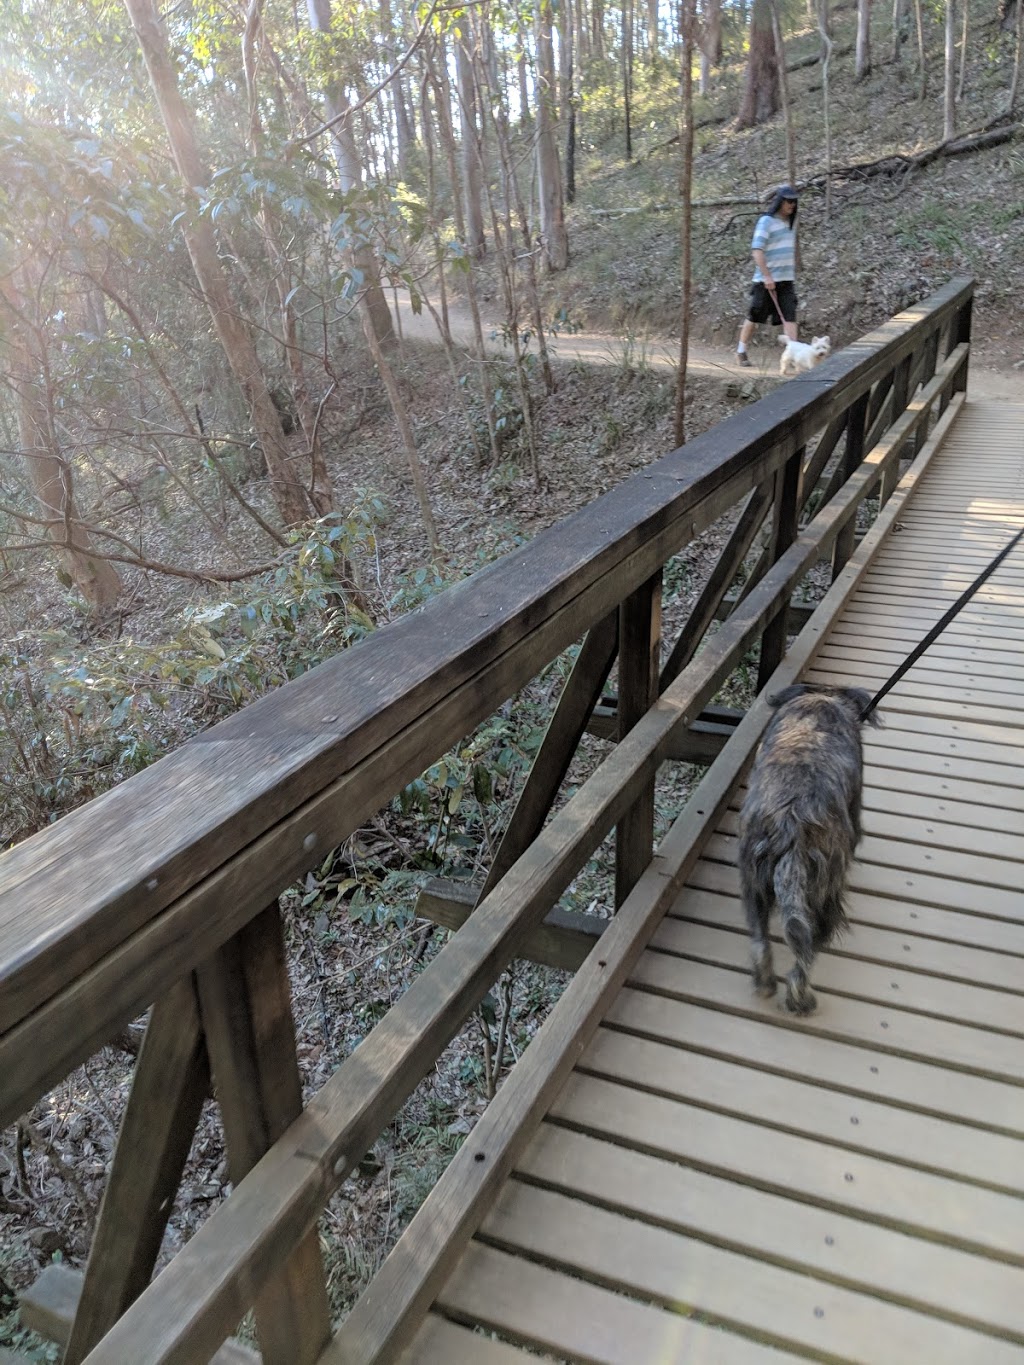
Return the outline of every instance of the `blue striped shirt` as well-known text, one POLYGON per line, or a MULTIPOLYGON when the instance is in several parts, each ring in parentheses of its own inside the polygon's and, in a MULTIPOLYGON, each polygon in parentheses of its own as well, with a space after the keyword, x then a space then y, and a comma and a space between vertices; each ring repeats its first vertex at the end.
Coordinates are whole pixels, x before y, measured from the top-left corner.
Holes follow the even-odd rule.
MULTIPOLYGON (((789 222, 772 215, 765 214, 758 219, 750 248, 764 251, 768 269, 775 281, 795 281, 795 251, 796 229, 790 227, 789 222)), ((762 284, 764 278, 760 268, 755 266, 753 282, 762 284)))

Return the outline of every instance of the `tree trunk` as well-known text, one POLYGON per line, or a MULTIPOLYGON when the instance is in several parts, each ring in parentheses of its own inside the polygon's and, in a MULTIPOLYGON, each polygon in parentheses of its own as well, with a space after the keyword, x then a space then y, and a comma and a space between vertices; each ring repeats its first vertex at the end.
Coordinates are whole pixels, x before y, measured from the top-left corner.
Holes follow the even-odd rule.
POLYGON ((589 24, 586 5, 586 0, 576 0, 573 5, 575 41, 574 45, 580 70, 584 68, 591 58, 591 41, 589 24))
POLYGON ((682 48, 680 147, 681 155, 680 193, 682 204, 681 241, 681 280, 682 302, 679 369, 676 401, 674 434, 677 447, 683 445, 686 439, 686 387, 692 292, 692 174, 694 141, 692 71, 695 24, 694 0, 682 0, 681 28, 682 48))
POLYGON ((832 149, 830 115, 830 63, 833 45, 829 32, 828 0, 818 0, 818 16, 819 30, 823 46, 822 77, 823 109, 823 122, 825 137, 825 218, 827 223, 831 216, 831 189, 832 149))
MULTIPOLYGON (((363 171, 351 118, 341 118, 351 105, 342 79, 331 79, 324 86, 324 104, 329 120, 340 119, 331 127, 331 139, 342 192, 346 193, 362 185, 363 171)), ((384 346, 394 341, 394 326, 372 251, 365 244, 353 248, 347 255, 350 265, 360 272, 364 281, 362 293, 365 297, 377 340, 384 346)), ((311 28, 314 32, 329 35, 331 31, 331 0, 307 0, 307 12, 311 28)))
POLYGON ((657 59, 659 51, 659 0, 648 0, 647 11, 647 34, 649 59, 653 63, 657 59))
POLYGON ((955 71, 956 39, 955 10, 954 0, 945 0, 945 41, 944 64, 944 110, 943 141, 951 141, 955 134, 955 71))
POLYGON ((960 51, 959 74, 956 95, 956 103, 962 102, 965 87, 969 25, 969 0, 963 0, 962 30, 960 51))
POLYGON ((594 58, 599 61, 603 60, 605 55, 604 44, 604 5, 603 0, 592 0, 591 20, 592 24, 592 49, 594 58))
POLYGON ((892 43, 891 58, 894 63, 900 62, 902 44, 901 39, 901 32, 903 9, 903 0, 893 0, 892 13, 892 43))
POLYGON ((249 407, 253 431, 263 452, 276 503, 283 521, 290 526, 306 519, 310 510, 302 482, 296 476, 276 408, 272 402, 252 338, 238 314, 217 251, 213 229, 209 218, 196 212, 198 188, 209 181, 201 162, 190 113, 179 90, 163 26, 157 14, 154 0, 124 0, 141 47, 180 177, 191 205, 183 220, 183 231, 193 268, 229 365, 249 407))
POLYGON ((749 50, 744 91, 737 121, 737 127, 746 128, 765 122, 780 109, 779 80, 771 13, 771 0, 752 0, 749 50))
MULTIPOLYGON (((316 415, 306 379, 293 300, 293 274, 280 225, 273 205, 263 196, 258 218, 278 296, 281 336, 291 381, 292 394, 301 429, 307 443, 310 466, 308 497, 315 513, 322 517, 333 511, 333 490, 320 440, 316 415)), ((263 0, 250 0, 242 38, 243 69, 248 97, 248 141, 254 155, 264 155, 265 141, 259 109, 257 82, 257 43, 268 44, 262 23, 263 0)))
MULTIPOLYGON (((465 236, 460 197, 458 193, 457 155, 451 119, 450 89, 445 79, 447 66, 443 35, 438 35, 438 53, 426 48, 424 60, 434 95, 434 102, 438 117, 438 131, 445 150, 453 193, 453 204, 459 238, 464 241, 465 236), (440 59, 435 63, 435 55, 440 59)), ((466 290, 473 323, 475 346, 475 356, 487 423, 492 460, 498 464, 500 453, 495 423, 493 391, 488 372, 485 343, 474 274, 471 268, 466 275, 466 290)))
POLYGON ((621 55, 625 133, 625 154, 627 162, 632 160, 632 79, 633 57, 633 7, 632 0, 624 0, 622 11, 621 55))
POLYGON ((775 45, 779 76, 780 92, 786 137, 787 159, 787 179, 790 185, 797 186, 795 146, 795 136, 792 119, 786 63, 786 57, 777 0, 771 0, 773 33, 775 45))
POLYGON ((10 282, 0 287, 11 318, 5 338, 10 359, 10 381, 15 394, 19 443, 46 537, 56 543, 58 557, 69 579, 93 609, 114 605, 121 592, 121 581, 112 563, 95 555, 88 527, 82 522, 74 501, 73 467, 62 455, 53 420, 53 399, 42 337, 34 336, 23 315, 24 299, 10 282))
POLYGON ((1022 49, 1024 37, 1024 0, 1017 0, 1015 36, 1015 50, 1013 70, 1009 95, 1008 112, 1013 115, 1018 97, 1022 49))
POLYGON ((871 70, 870 39, 871 0, 858 0, 857 13, 856 47, 855 64, 855 80, 859 82, 865 79, 871 70))
POLYGON ((519 126, 523 126, 530 120, 530 100, 527 55, 527 28, 517 19, 517 51, 516 60, 519 106, 519 126))
POLYGON ((562 0, 559 23, 560 95, 562 129, 565 140, 565 199, 568 204, 574 203, 576 190, 575 181, 576 124, 574 94, 574 77, 573 12, 572 5, 562 0))
POLYGON ((706 95, 709 90, 711 69, 720 65, 723 57, 722 44, 722 27, 721 0, 705 0, 704 17, 700 39, 701 54, 700 67, 700 95, 706 95))
POLYGON ((456 69, 458 100, 460 112, 464 208, 467 250, 472 259, 482 259, 486 248, 482 202, 482 171, 479 152, 480 134, 478 127, 476 89, 468 13, 462 20, 463 30, 456 38, 456 69))
POLYGON ((913 0, 918 47, 919 78, 918 97, 919 101, 923 103, 927 93, 927 73, 923 18, 923 9, 922 0, 913 0))
POLYGON ((569 258, 568 238, 565 223, 561 174, 556 137, 556 87, 552 35, 553 15, 552 0, 540 0, 537 10, 536 44, 537 48, 537 161, 540 226, 544 261, 547 269, 553 272, 566 269, 569 258))

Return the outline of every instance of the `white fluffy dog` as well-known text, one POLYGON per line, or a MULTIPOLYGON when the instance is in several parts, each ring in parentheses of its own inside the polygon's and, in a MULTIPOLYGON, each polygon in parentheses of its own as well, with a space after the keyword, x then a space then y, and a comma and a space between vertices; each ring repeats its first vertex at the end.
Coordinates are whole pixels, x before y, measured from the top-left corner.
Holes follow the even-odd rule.
POLYGON ((785 346, 780 362, 780 374, 784 377, 795 375, 802 371, 809 371, 830 354, 831 348, 830 336, 814 337, 811 343, 805 343, 780 336, 779 343, 785 346))

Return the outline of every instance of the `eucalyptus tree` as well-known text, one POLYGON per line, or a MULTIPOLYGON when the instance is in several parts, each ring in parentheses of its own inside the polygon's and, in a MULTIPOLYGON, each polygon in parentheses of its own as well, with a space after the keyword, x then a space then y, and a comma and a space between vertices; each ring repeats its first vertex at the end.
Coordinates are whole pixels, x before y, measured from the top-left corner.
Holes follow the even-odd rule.
POLYGON ((552 0, 537 0, 535 13, 537 64, 536 133, 538 190, 540 210, 540 227, 545 265, 549 271, 560 271, 567 267, 569 260, 569 245, 564 213, 564 201, 561 170, 556 137, 557 89, 553 48, 554 14, 552 0))
POLYGON ((751 9, 748 56, 742 97, 737 122, 739 127, 751 127, 772 117, 780 109, 779 75, 772 21, 771 0, 754 0, 751 9))
POLYGON ((195 274, 229 366, 249 407, 254 433, 263 453, 280 515, 286 524, 296 524, 308 518, 311 509, 299 471, 293 467, 291 453, 259 359, 251 331, 238 312, 220 258, 212 220, 201 212, 200 191, 210 183, 210 173, 201 160, 193 116, 181 94, 165 28, 153 0, 124 0, 143 55, 174 157, 184 203, 182 228, 195 274))

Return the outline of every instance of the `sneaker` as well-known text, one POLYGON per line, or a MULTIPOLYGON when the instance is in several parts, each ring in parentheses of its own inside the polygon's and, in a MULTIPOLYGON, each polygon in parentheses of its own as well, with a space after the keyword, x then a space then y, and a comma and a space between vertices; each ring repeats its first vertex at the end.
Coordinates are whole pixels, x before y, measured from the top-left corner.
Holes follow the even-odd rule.
POLYGON ((748 354, 745 352, 737 352, 737 363, 742 367, 748 368, 752 367, 752 363, 749 358, 748 354))

